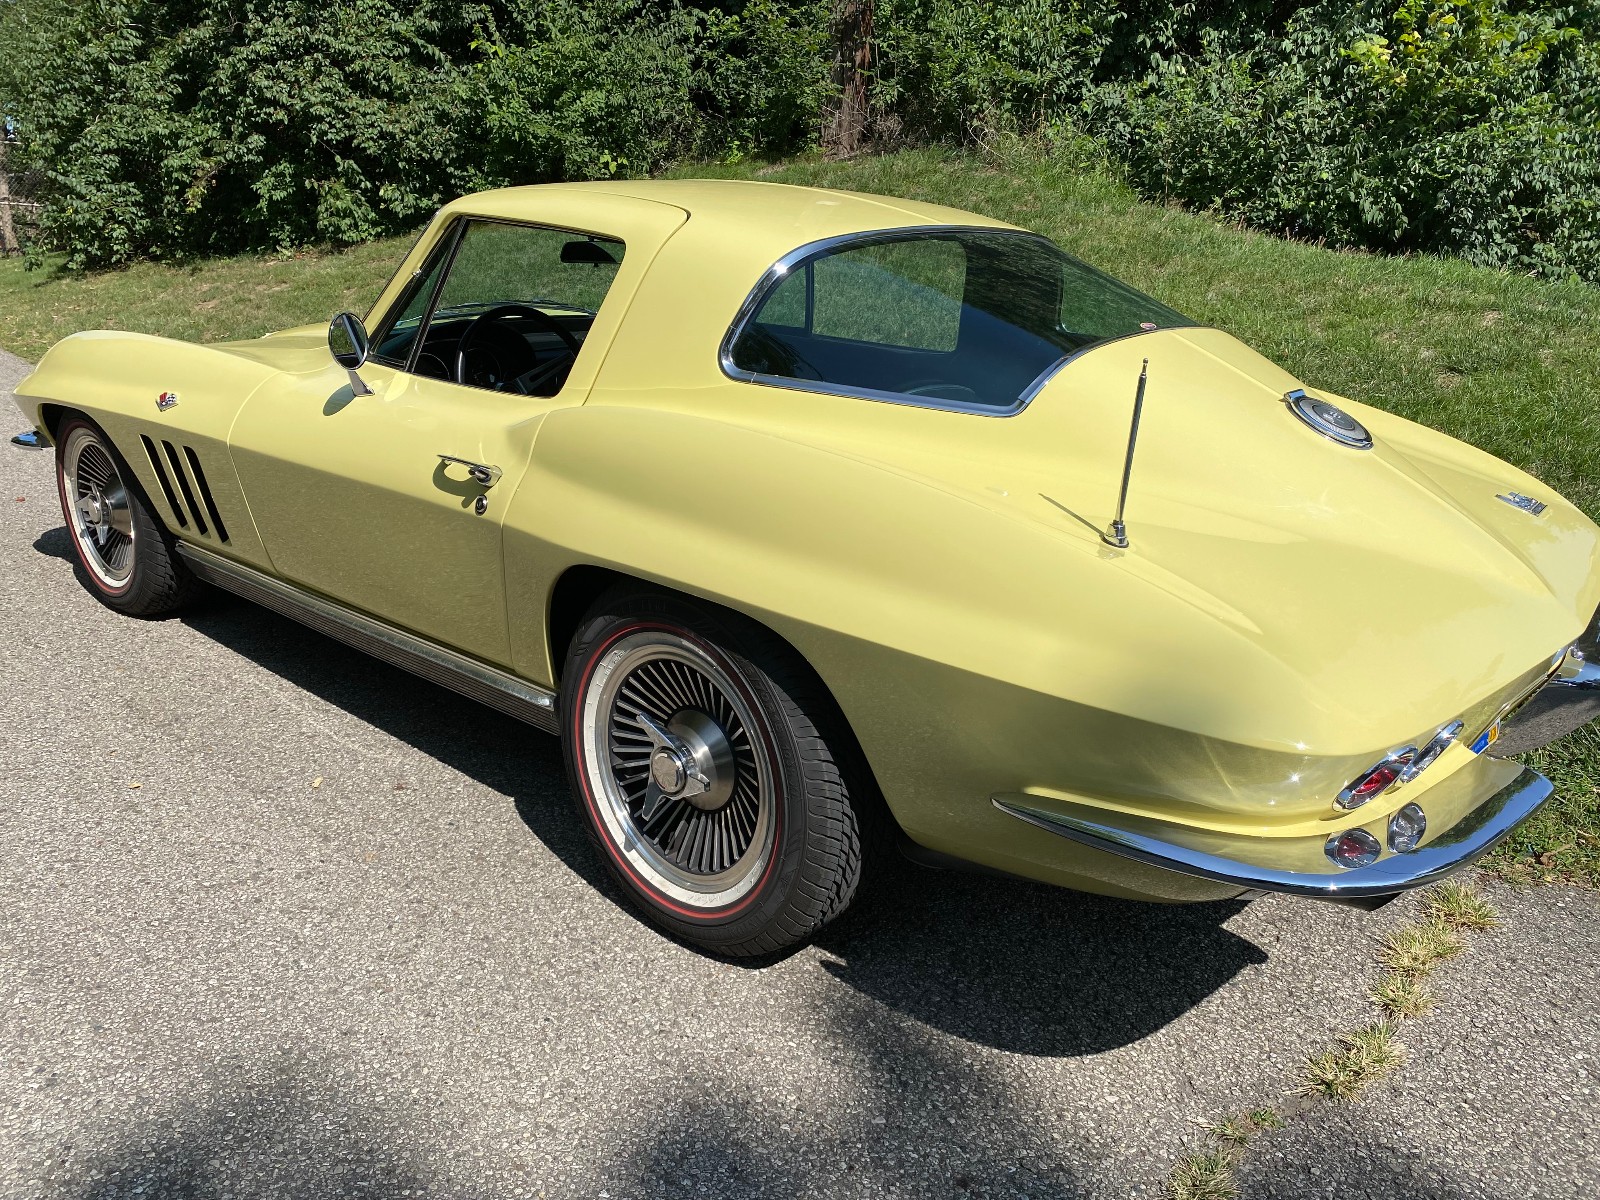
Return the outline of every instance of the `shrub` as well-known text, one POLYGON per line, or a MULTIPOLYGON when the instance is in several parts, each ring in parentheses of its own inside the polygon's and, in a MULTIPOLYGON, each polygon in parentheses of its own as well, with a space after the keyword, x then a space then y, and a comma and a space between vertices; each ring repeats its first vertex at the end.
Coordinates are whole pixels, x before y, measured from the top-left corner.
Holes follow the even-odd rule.
POLYGON ((1366 0, 1304 4, 1152 0, 1122 5, 1090 0, 879 0, 883 44, 878 96, 909 133, 941 140, 995 128, 1026 131, 1045 125, 1077 127, 1104 143, 1142 194, 1220 212, 1275 232, 1391 251, 1451 251, 1483 265, 1600 279, 1600 6, 1497 0, 1366 0))
POLYGON ((44 169, 49 183, 41 237, 77 267, 318 243, 351 243, 413 227, 443 200, 475 186, 646 172, 680 154, 791 150, 815 125, 823 73, 818 4, 761 0, 696 8, 675 0, 490 0, 477 4, 383 0, 20 0, 52 19, 9 24, 4 46, 14 60, 0 75, 0 106, 17 116, 28 160, 44 169))
POLYGON ((722 157, 792 148, 807 141, 816 127, 825 78, 822 38, 824 4, 783 5, 774 0, 754 0, 731 11, 695 8, 674 2, 650 5, 631 0, 545 0, 527 9, 522 20, 473 44, 477 54, 461 85, 471 108, 483 114, 484 140, 480 171, 485 182, 507 183, 644 174, 682 156, 722 157))
POLYGON ((1409 0, 1397 5, 1316 5, 1296 15, 1280 41, 1248 52, 1203 54, 1145 84, 1103 89, 1085 102, 1090 125, 1101 128, 1141 191, 1224 212, 1270 230, 1382 250, 1454 252, 1482 265, 1600 279, 1600 56, 1596 13, 1491 0, 1409 0))
MULTIPOLYGON (((413 226, 443 198, 477 186, 648 173, 676 159, 786 153, 813 140, 831 87, 830 0, 334 0, 0 0, 0 109, 18 119, 24 157, 49 172, 42 237, 79 266, 320 242, 348 243, 413 226)), ((879 136, 959 141, 994 130, 1084 133, 1096 139, 1139 191, 1295 236, 1391 251, 1455 252, 1483 265, 1600 279, 1600 0, 1560 4, 1521 0, 1239 0, 877 0, 873 95, 879 136)))
POLYGON ((78 266, 320 241, 355 242, 415 223, 454 187, 462 172, 449 132, 451 56, 465 52, 471 29, 457 7, 427 0, 402 12, 383 0, 347 0, 337 5, 297 0, 95 0, 67 8, 21 48, 35 85, 15 101, 30 160, 44 168, 50 183, 42 235, 78 266))

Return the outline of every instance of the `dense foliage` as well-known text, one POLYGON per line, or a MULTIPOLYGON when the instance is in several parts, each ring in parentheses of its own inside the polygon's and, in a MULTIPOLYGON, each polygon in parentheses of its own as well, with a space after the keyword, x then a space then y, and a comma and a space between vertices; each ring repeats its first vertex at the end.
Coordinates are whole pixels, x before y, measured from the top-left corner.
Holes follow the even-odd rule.
POLYGON ((415 225, 445 198, 477 187, 648 171, 682 155, 785 151, 805 144, 817 122, 822 80, 821 22, 808 6, 768 0, 698 8, 673 0, 494 0, 463 4, 455 0, 55 0, 19 0, 35 11, 26 26, 0 1, 0 104, 17 118, 25 158, 48 171, 51 202, 43 220, 43 237, 78 267, 319 242, 351 243, 415 225))
POLYGON ((1070 126, 1101 141, 1144 195, 1217 210, 1273 231, 1380 249, 1458 252, 1481 264, 1600 279, 1600 4, 1529 4, 1515 0, 1390 0, 1304 4, 1098 3, 1093 0, 880 0, 880 28, 886 31, 884 93, 917 133, 942 138, 997 127, 1070 126))
MULTIPOLYGON (((676 159, 784 154, 814 142, 835 89, 830 0, 321 0, 0 0, 0 108, 16 117, 24 156, 52 173, 44 237, 81 265, 315 242, 352 242, 413 225, 445 195, 502 183, 646 173, 676 159)), ((1524 0, 1239 0, 876 0, 871 92, 878 140, 965 141, 1000 130, 1089 136, 1139 191, 1292 235, 1384 250, 1454 252, 1486 265, 1600 280, 1600 0, 1547 4, 1524 0)))

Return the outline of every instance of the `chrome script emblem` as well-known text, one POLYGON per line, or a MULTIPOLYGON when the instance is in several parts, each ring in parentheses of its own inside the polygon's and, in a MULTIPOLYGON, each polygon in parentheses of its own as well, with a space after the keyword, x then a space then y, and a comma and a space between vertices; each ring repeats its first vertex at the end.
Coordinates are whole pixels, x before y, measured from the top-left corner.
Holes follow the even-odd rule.
POLYGON ((177 405, 179 398, 178 394, 174 392, 162 392, 156 400, 156 406, 160 412, 164 412, 177 405))
POLYGON ((1546 503, 1517 492, 1511 492, 1504 494, 1498 494, 1497 498, 1533 516, 1538 516, 1547 508, 1546 503))

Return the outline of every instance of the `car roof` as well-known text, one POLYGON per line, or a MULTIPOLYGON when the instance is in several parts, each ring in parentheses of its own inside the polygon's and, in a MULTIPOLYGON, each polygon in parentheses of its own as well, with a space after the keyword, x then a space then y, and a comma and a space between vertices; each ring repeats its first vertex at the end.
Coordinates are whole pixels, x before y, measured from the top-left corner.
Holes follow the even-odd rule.
POLYGON ((527 185, 477 193, 463 197, 455 203, 486 215, 517 219, 535 219, 541 198, 555 192, 595 192, 678 207, 692 216, 738 218, 753 216, 779 221, 820 204, 840 210, 840 215, 861 221, 863 228, 925 224, 953 224, 1007 227, 1004 223, 971 212, 904 198, 756 180, 702 179, 642 179, 527 185))
POLYGON ((636 201, 642 206, 666 205, 688 213, 690 224, 702 232, 719 231, 719 236, 736 235, 755 257, 767 256, 768 262, 791 249, 822 236, 921 226, 973 226, 1012 230, 1017 227, 975 213, 916 200, 754 180, 678 179, 670 180, 620 180, 530 185, 466 195, 448 206, 450 211, 509 220, 539 222, 553 200, 579 200, 585 193, 636 201))

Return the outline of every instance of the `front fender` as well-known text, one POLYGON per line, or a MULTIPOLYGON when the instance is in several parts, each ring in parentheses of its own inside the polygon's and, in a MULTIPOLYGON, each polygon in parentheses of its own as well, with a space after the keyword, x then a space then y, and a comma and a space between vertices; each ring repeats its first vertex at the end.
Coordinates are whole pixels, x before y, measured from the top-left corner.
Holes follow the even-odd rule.
POLYGON ((141 334, 115 331, 88 331, 67 337, 50 349, 33 372, 16 387, 17 403, 39 428, 48 427, 47 411, 55 407, 83 412, 104 429, 124 457, 159 517, 181 538, 224 548, 229 554, 253 565, 269 565, 236 475, 228 445, 231 427, 244 401, 274 373, 273 367, 214 348, 141 334), (164 408, 157 403, 163 393, 178 399, 164 408), (212 506, 223 520, 220 528, 213 517, 212 506))

